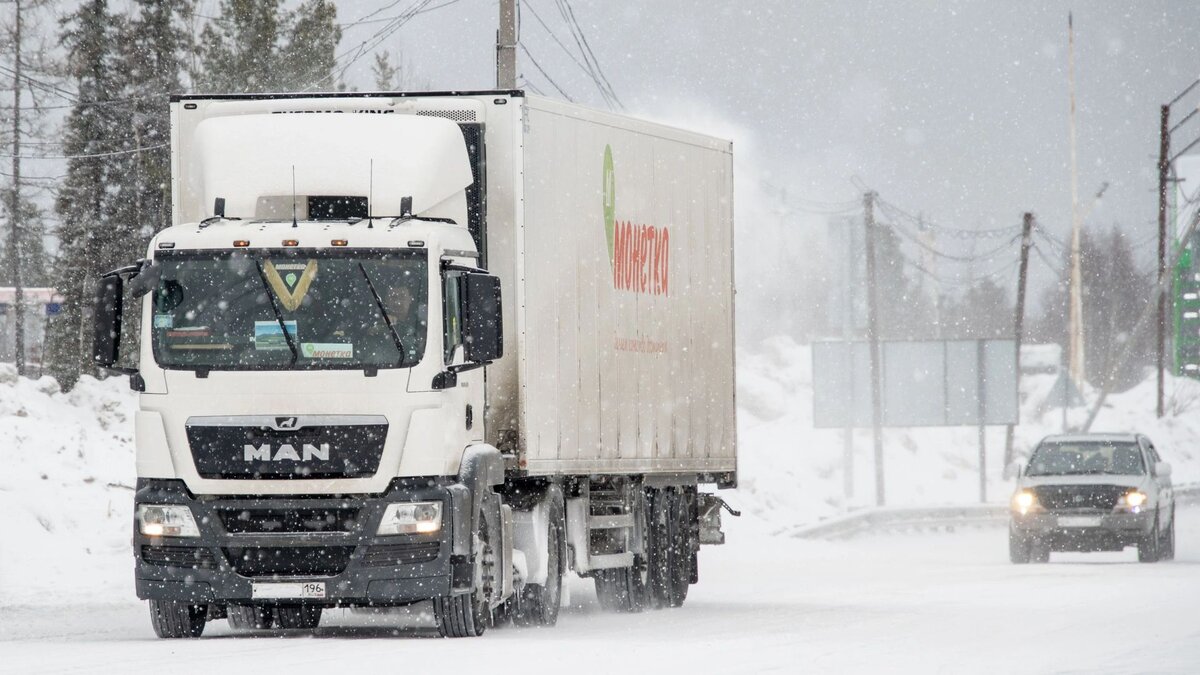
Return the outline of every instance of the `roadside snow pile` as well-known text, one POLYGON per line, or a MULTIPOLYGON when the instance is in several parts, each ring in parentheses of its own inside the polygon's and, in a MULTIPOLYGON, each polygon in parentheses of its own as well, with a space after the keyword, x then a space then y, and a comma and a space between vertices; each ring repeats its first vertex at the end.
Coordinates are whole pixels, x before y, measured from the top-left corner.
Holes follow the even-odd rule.
POLYGON ((132 595, 132 555, 129 549, 132 515, 132 492, 135 479, 132 436, 136 400, 123 377, 101 381, 85 376, 71 393, 61 393, 56 381, 49 377, 33 380, 18 378, 12 365, 0 364, 0 438, 6 439, 0 449, 0 513, 4 513, 0 541, 0 605, 43 604, 126 599, 132 595))
MULTIPOLYGON (((844 432, 840 429, 813 429, 811 349, 782 336, 765 340, 757 350, 738 353, 739 491, 731 500, 773 530, 817 521, 848 509, 875 504, 873 446, 870 428, 853 432, 853 497, 847 502, 843 482, 844 432)), ((884 429, 884 462, 886 501, 889 505, 967 504, 979 501, 978 431, 975 427, 884 429)), ((1155 418, 1155 382, 1153 376, 1129 391, 1110 395, 1092 430, 1147 433, 1173 468, 1176 484, 1200 481, 1200 383, 1186 378, 1169 378, 1167 384, 1169 414, 1161 420, 1155 418)), ((1062 409, 1045 404, 1056 382, 1055 375, 1032 375, 1021 379, 1021 423, 1015 430, 1014 453, 1025 456, 1044 435, 1062 432, 1062 409)), ((1012 491, 1012 483, 1002 479, 1005 428, 993 426, 987 430, 988 497, 991 502, 1004 502, 1012 491)), ((1068 410, 1069 423, 1077 428, 1086 420, 1089 408, 1082 406, 1068 410)), ((1090 404, 1097 392, 1083 392, 1090 404)))

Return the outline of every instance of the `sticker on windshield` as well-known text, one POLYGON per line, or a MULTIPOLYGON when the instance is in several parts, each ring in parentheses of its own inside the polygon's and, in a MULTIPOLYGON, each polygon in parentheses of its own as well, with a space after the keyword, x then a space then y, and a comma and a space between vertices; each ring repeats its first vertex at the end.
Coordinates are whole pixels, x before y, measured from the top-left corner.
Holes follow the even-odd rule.
POLYGON ((301 352, 305 358, 316 359, 334 359, 353 358, 353 347, 352 343, 301 343, 301 352))
POLYGON ((173 314, 155 314, 153 318, 153 324, 154 328, 173 328, 173 314))
POLYGON ((270 285, 283 305, 289 312, 294 311, 298 308, 306 295, 317 272, 318 265, 316 260, 309 260, 305 263, 282 263, 276 264, 271 261, 267 261, 264 266, 264 272, 270 285))
MULTIPOLYGON (((254 345, 256 350, 285 350, 289 349, 287 340, 278 321, 255 321, 254 328, 254 345)), ((297 329, 297 321, 284 321, 289 334, 295 336, 297 329)))

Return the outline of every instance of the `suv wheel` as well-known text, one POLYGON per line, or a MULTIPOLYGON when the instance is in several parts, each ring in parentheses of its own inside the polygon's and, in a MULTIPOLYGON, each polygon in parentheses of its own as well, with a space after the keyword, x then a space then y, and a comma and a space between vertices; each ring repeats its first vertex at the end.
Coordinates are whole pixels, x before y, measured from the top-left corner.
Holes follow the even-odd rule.
POLYGON ((1160 549, 1161 535, 1157 517, 1156 515, 1154 527, 1151 532, 1144 536, 1139 543, 1137 547, 1138 557, 1139 562, 1144 563, 1152 563, 1157 562, 1160 558, 1160 549))
POLYGON ((1030 562, 1031 544, 1028 538, 1022 536, 1010 529, 1009 536, 1009 552, 1011 564, 1026 564, 1030 562))

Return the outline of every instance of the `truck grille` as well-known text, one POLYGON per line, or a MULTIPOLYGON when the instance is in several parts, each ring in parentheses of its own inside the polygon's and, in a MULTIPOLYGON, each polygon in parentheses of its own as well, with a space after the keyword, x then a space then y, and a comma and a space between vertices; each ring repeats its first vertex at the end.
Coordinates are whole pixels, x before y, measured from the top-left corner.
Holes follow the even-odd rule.
POLYGON ((1090 509, 1110 511, 1115 507, 1120 497, 1132 489, 1128 487, 1108 485, 1069 485, 1067 486, 1038 486, 1032 488, 1041 506, 1049 510, 1072 509, 1090 509))
POLYGON ((250 577, 279 576, 334 576, 344 571, 354 550, 352 546, 338 546, 334 547, 230 547, 223 549, 224 555, 233 569, 240 575, 250 577))
POLYGON ((213 553, 209 548, 178 546, 160 546, 142 545, 141 550, 142 561, 152 565, 197 569, 212 569, 216 567, 216 561, 213 553))
POLYGON ((207 417, 189 418, 185 426, 188 441, 198 474, 205 479, 302 479, 371 477, 378 470, 389 426, 383 416, 246 416, 242 417, 207 417))
POLYGON ((389 567, 401 565, 429 562, 436 559, 440 550, 440 542, 436 541, 429 542, 414 542, 395 544, 372 546, 368 548, 364 558, 363 564, 368 567, 389 567))
POLYGON ((218 516, 226 531, 232 534, 252 534, 327 532, 351 532, 354 528, 359 509, 353 508, 315 508, 278 510, 272 509, 231 508, 218 510, 218 516))

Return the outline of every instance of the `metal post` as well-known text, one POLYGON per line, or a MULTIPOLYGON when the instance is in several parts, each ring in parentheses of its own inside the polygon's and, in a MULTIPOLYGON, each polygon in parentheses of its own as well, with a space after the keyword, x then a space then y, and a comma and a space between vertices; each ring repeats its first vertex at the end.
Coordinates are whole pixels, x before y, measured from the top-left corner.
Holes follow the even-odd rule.
POLYGON ((499 0, 499 29, 497 33, 496 58, 497 88, 503 90, 511 90, 516 89, 516 62, 517 28, 516 0, 499 0))
POLYGON ((986 436, 987 408, 986 401, 985 340, 977 340, 976 366, 977 380, 977 410, 979 419, 978 430, 980 503, 986 503, 987 499, 986 444, 986 436))
MULTIPOLYGON (((1021 376, 1021 349, 1023 338, 1023 330, 1029 254, 1032 243, 1033 214, 1027 211, 1023 216, 1023 220, 1017 296, 1014 324, 1014 337, 1016 345, 1015 365, 1018 390, 1021 376)), ((1014 425, 1008 424, 1006 430, 1004 464, 1006 466, 1013 461, 1014 425)))
POLYGON ((880 371, 880 351, 878 331, 875 247, 874 192, 866 192, 864 198, 865 247, 866 248, 868 329, 871 388, 872 418, 877 506, 883 506, 885 501, 882 431, 882 411, 880 371))
MULTIPOLYGON (((1169 118, 1170 106, 1164 104, 1161 108, 1160 145, 1160 153, 1158 165, 1158 252, 1157 264, 1158 279, 1164 279, 1166 274, 1167 208, 1167 192, 1170 145, 1169 118)), ((1164 414, 1164 386, 1166 315, 1166 293, 1158 295, 1157 308, 1156 366, 1157 375, 1156 388, 1156 414, 1160 419, 1164 414)))

